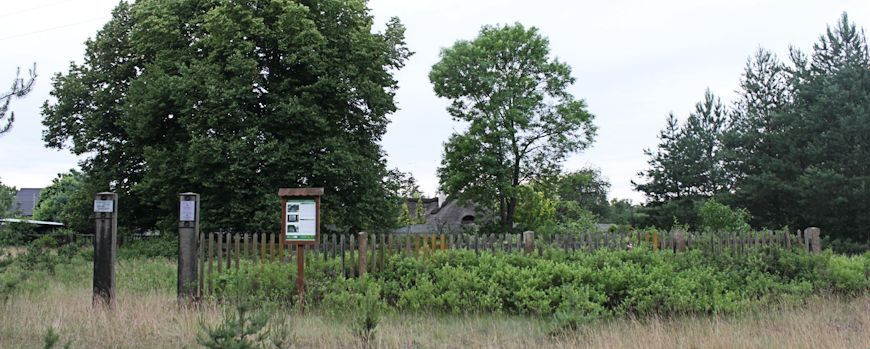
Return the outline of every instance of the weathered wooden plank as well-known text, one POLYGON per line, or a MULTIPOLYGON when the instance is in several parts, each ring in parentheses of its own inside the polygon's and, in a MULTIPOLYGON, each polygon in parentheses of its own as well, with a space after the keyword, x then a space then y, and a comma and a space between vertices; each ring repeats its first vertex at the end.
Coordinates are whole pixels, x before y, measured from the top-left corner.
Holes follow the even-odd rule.
POLYGON ((207 270, 208 288, 208 292, 210 295, 213 291, 213 281, 212 283, 213 269, 214 235, 215 234, 211 233, 207 235, 209 240, 208 245, 208 266, 207 270))
POLYGON ((241 239, 239 234, 234 234, 234 249, 235 269, 238 270, 240 269, 240 239, 241 239))
POLYGON ((198 296, 202 297, 204 290, 204 281, 206 257, 205 239, 205 235, 201 232, 199 235, 198 252, 197 250, 198 258, 198 266, 197 270, 199 274, 198 277, 198 296))
POLYGON ((347 273, 345 255, 345 235, 341 233, 340 237, 339 248, 341 263, 341 274, 343 277, 347 277, 347 273))

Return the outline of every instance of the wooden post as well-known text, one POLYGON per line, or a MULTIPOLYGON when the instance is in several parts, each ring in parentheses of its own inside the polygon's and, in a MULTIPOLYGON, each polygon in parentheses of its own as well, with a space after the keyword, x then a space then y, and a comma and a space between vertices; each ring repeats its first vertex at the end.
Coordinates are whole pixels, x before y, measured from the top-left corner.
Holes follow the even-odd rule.
POLYGON ((811 227, 806 229, 805 234, 809 242, 810 248, 811 253, 816 254, 820 254, 821 250, 820 229, 816 227, 811 227))
POLYGON ((118 202, 116 193, 102 192, 96 194, 94 202, 95 222, 93 269, 93 291, 92 304, 96 306, 102 304, 111 307, 115 296, 115 267, 117 255, 117 224, 118 202))
POLYGON ((684 233, 682 230, 679 229, 674 231, 673 235, 673 239, 675 247, 675 251, 678 252, 684 252, 686 249, 686 243, 684 233))
POLYGON ((367 234, 364 232, 358 232, 359 248, 359 276, 363 276, 366 274, 367 250, 367 234))
POLYGON ((534 232, 532 231, 525 231, 523 234, 524 246, 525 252, 526 254, 530 254, 533 252, 534 248, 534 232))
POLYGON ((347 277, 346 267, 345 260, 345 236, 346 235, 342 234, 340 236, 339 249, 341 264, 341 272, 343 277, 347 277))
POLYGON ((198 250, 199 224, 199 220, 200 216, 199 211, 199 194, 187 192, 180 195, 179 224, 179 233, 178 240, 179 244, 177 270, 177 298, 180 303, 193 301, 196 297, 197 270, 196 255, 198 250))

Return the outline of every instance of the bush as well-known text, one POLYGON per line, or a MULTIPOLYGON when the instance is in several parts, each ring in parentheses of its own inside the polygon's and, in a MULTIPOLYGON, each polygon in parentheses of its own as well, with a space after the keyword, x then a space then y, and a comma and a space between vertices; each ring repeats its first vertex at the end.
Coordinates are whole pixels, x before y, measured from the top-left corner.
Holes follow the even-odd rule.
POLYGON ((118 257, 126 259, 133 258, 154 258, 158 257, 167 258, 177 258, 178 254, 178 236, 167 234, 156 237, 151 237, 134 240, 119 246, 118 257))
MULTIPOLYGON (((567 323, 612 316, 691 313, 730 314, 763 305, 803 301, 813 294, 832 292, 845 295, 855 295, 870 290, 870 255, 847 257, 827 253, 813 255, 806 252, 769 248, 740 255, 722 254, 710 255, 697 250, 682 253, 654 252, 641 247, 629 251, 600 250, 592 253, 572 253, 559 250, 545 251, 544 257, 515 254, 495 254, 464 251, 434 252, 427 260, 396 255, 389 258, 385 267, 364 278, 348 279, 335 275, 336 262, 313 259, 306 272, 306 303, 343 314, 377 298, 373 309, 393 308, 398 310, 460 313, 483 312, 542 315, 558 314, 567 323)), ((240 295, 268 301, 292 302, 295 292, 295 269, 281 264, 263 266, 246 263, 240 271, 225 272, 218 279, 218 298, 240 295)))
POLYGON ((700 230, 707 232, 721 233, 745 232, 751 230, 748 221, 751 215, 744 209, 735 209, 711 199, 704 202, 702 206, 699 208, 698 213, 700 224, 700 230))
POLYGON ((0 246, 8 246, 23 245, 27 243, 35 233, 32 224, 21 222, 6 222, 1 224, 0 225, 0 246))

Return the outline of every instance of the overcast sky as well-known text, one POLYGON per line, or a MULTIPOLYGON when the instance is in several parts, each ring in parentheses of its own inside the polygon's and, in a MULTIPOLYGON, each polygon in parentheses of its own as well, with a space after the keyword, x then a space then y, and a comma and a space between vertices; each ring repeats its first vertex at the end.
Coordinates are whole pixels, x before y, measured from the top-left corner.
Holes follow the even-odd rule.
MULTIPOLYGON (((398 16, 407 28, 407 44, 415 54, 397 75, 400 87, 396 97, 400 110, 389 117, 392 121, 382 142, 390 166, 412 172, 426 193, 433 196, 437 187, 436 169, 442 157, 442 143, 460 126, 445 112, 446 101, 435 97, 427 76, 440 50, 461 39, 474 39, 482 25, 520 22, 537 28, 550 39, 551 54, 570 65, 577 82, 571 89, 575 97, 586 100, 599 131, 593 147, 568 159, 565 168, 597 167, 612 184, 610 196, 641 202, 644 196, 633 191, 630 183, 647 164, 642 149, 654 147, 669 111, 683 119, 708 88, 728 102, 732 99, 747 57, 762 46, 785 58, 789 44, 808 50, 828 24, 833 24, 845 10, 859 26, 870 25, 870 1, 478 1, 372 0, 370 4, 380 28, 389 17, 398 16)), ((17 65, 25 70, 35 61, 39 75, 34 91, 24 99, 11 102, 17 118, 12 131, 0 137, 0 182, 19 187, 45 187, 58 173, 77 167, 78 159, 65 150, 59 151, 43 147, 40 108, 49 95, 51 75, 67 71, 70 61, 81 62, 85 42, 109 19, 115 0, 0 0, 0 48, 0 90, 10 83, 17 65)))

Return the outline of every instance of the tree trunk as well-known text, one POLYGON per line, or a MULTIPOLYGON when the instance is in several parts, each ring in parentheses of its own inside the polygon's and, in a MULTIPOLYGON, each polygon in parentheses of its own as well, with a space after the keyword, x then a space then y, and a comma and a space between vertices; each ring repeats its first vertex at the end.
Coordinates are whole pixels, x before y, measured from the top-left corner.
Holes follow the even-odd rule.
POLYGON ((506 232, 512 232, 513 226, 517 202, 516 196, 509 199, 507 207, 507 213, 503 222, 503 226, 506 232))

